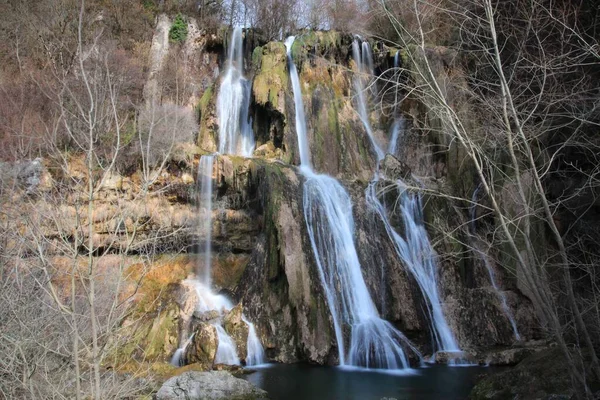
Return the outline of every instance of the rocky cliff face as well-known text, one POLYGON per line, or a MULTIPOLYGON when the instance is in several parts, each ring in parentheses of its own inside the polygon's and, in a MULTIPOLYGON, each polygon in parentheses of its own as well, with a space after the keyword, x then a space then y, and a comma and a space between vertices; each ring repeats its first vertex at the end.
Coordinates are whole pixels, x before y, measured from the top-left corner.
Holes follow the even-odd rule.
MULTIPOLYGON (((302 177, 295 166, 299 161, 294 123, 294 107, 287 69, 286 52, 283 43, 264 43, 247 32, 245 52, 246 69, 252 82, 251 113, 257 146, 253 159, 218 155, 214 172, 216 204, 212 213, 213 287, 242 304, 245 314, 254 322, 269 359, 282 362, 308 361, 333 365, 338 358, 331 317, 325 300, 307 234, 302 205, 302 177)), ((196 172, 199 155, 215 151, 219 132, 215 108, 226 38, 193 31, 179 52, 191 61, 186 90, 190 95, 189 107, 195 107, 201 125, 196 145, 187 159, 172 163, 152 188, 150 200, 141 205, 128 195, 138 183, 135 176, 111 176, 98 190, 93 238, 103 249, 120 248, 129 252, 130 265, 135 266, 150 240, 165 256, 152 262, 144 273, 151 278, 135 298, 136 312, 126 323, 132 343, 119 354, 119 361, 131 359, 168 361, 181 341, 189 309, 181 282, 203 263, 196 254, 199 240, 196 195, 196 172), (126 246, 129 223, 142 219, 147 222, 131 244, 126 246), (119 218, 125 208, 130 219, 119 218)), ((355 240, 366 283, 381 315, 395 325, 427 354, 430 334, 423 298, 415 281, 397 255, 381 221, 365 203, 365 189, 374 172, 376 163, 370 142, 356 111, 352 82, 351 37, 333 32, 307 32, 297 38, 291 52, 300 72, 314 170, 338 177, 351 195, 356 228, 355 240)), ((473 173, 457 145, 442 142, 434 129, 423 129, 422 121, 429 119, 426 108, 409 100, 402 107, 407 122, 396 157, 388 156, 384 162, 386 173, 379 185, 391 185, 397 179, 416 175, 415 186, 424 185, 425 221, 439 259, 439 288, 446 317, 462 348, 472 350, 513 344, 514 336, 497 292, 492 287, 484 260, 471 250, 468 204, 456 198, 470 198, 476 187, 473 173)), ((527 300, 517 287, 515 278, 506 274, 501 266, 493 264, 492 269, 524 339, 535 337, 537 323, 527 300)), ((373 42, 375 67, 379 72, 391 66, 395 51, 373 42)), ((387 131, 392 118, 375 111, 370 116, 375 133, 385 144, 390 140, 387 131)), ((161 96, 154 88, 165 63, 155 61, 148 88, 153 98, 161 96)), ((76 216, 77 192, 64 200, 64 215, 76 216)), ((49 239, 61 237, 54 224, 43 226, 49 239)), ((392 220, 401 233, 402 223, 396 212, 392 220)), ((397 199, 392 191, 387 203, 394 204, 397 199)), ((74 177, 80 159, 72 161, 74 177)), ((440 65, 444 65, 447 55, 439 54, 440 65)), ((214 352, 209 348, 202 351, 214 359, 214 352)), ((157 35, 163 35, 162 18, 157 35)), ((41 198, 35 207, 45 208, 41 198)))

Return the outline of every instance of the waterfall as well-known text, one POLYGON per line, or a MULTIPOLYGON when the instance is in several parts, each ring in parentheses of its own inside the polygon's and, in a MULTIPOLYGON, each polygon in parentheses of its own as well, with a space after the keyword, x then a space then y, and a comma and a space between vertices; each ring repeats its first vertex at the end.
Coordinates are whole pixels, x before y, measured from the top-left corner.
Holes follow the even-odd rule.
MULTIPOLYGON (((402 333, 398 331, 388 322, 381 319, 366 286, 354 242, 354 224, 350 196, 337 180, 329 176, 315 173, 312 169, 308 157, 303 157, 300 170, 304 177, 303 204, 305 220, 320 279, 333 320, 340 361, 340 365, 384 369, 399 369, 408 368, 409 364, 401 343, 419 354, 402 333), (344 338, 344 331, 349 331, 350 339, 348 349, 344 338)), ((296 115, 303 115, 303 105, 298 76, 290 52, 294 38, 286 40, 290 73, 292 82, 297 81, 298 85, 293 85, 296 115)), ((306 143, 306 124, 301 122, 296 127, 299 143, 306 143)))
MULTIPOLYGON (((353 57, 357 70, 354 76, 353 81, 357 97, 357 104, 359 116, 366 130, 372 144, 378 160, 379 161, 383 159, 385 154, 378 143, 375 137, 369 120, 369 116, 365 94, 365 76, 371 76, 368 74, 372 74, 372 68, 370 73, 369 70, 369 64, 372 65, 372 57, 367 43, 368 52, 363 51, 361 54, 361 47, 359 44, 358 39, 355 39, 352 44, 353 52, 353 57)), ((362 46, 364 50, 366 46, 362 46)))
POLYGON ((398 116, 394 121, 392 125, 390 135, 391 137, 387 151, 387 153, 395 156, 397 151, 398 141, 401 135, 403 134, 405 126, 405 121, 402 116, 398 116))
POLYGON ((219 143, 218 150, 220 154, 233 154, 250 157, 254 150, 255 142, 248 113, 249 111, 251 88, 250 83, 243 75, 243 50, 242 31, 241 27, 236 27, 232 33, 228 59, 225 75, 221 83, 217 101, 217 116, 219 123, 219 143))
POLYGON ((367 74, 371 95, 375 98, 377 97, 378 93, 377 83, 376 79, 372 79, 375 77, 375 73, 373 57, 370 45, 367 41, 362 41, 362 55, 361 59, 363 64, 363 71, 367 74))
MULTIPOLYGON (((211 244, 212 234, 212 208, 213 186, 213 167, 215 159, 215 155, 205 155, 200 158, 198 169, 198 189, 200 225, 200 235, 203 239, 199 246, 203 252, 200 263, 200 256, 197 276, 203 279, 187 279, 183 281, 183 285, 193 288, 197 297, 196 311, 203 313, 214 310, 218 311, 219 321, 213 324, 216 328, 219 340, 215 362, 232 365, 239 365, 240 361, 237 352, 235 343, 222 327, 222 317, 234 307, 233 303, 223 295, 216 294, 211 290, 212 256, 211 244)), ((247 342, 248 352, 247 365, 256 365, 264 362, 264 351, 253 324, 242 314, 242 321, 248 325, 249 331, 247 342)), ((193 335, 174 353, 171 363, 179 367, 184 362, 182 356, 193 335)))
MULTIPOLYGON (((395 53, 394 58, 394 63, 393 67, 396 69, 398 69, 400 66, 400 52, 399 50, 395 53)), ((395 73, 398 73, 398 71, 395 71, 395 73)))
POLYGON ((201 276, 204 284, 210 288, 211 276, 211 266, 212 248, 211 244, 212 234, 212 204, 213 182, 213 173, 214 155, 205 155, 200 157, 198 172, 198 177, 197 181, 199 185, 199 214, 201 219, 200 228, 201 246, 203 263, 202 268, 198 267, 198 276, 201 276))
POLYGON ((294 99, 296 106, 295 110, 296 112, 295 119, 296 129, 302 131, 304 134, 298 134, 298 145, 300 156, 301 165, 310 165, 310 154, 307 136, 306 135, 306 122, 304 109, 303 105, 301 88, 299 78, 295 64, 292 59, 291 54, 292 46, 295 39, 295 36, 291 36, 286 39, 285 44, 287 51, 288 62, 293 91, 294 99))
POLYGON ((236 345, 232 338, 231 338, 220 324, 215 324, 213 325, 216 329, 218 340, 218 346, 216 355, 215 360, 215 364, 240 365, 240 360, 237 353, 236 345))
POLYGON ((377 197, 376 188, 379 180, 377 174, 366 190, 366 197, 368 206, 379 215, 384 224, 386 230, 393 243, 398 255, 415 279, 426 300, 428 315, 432 325, 433 345, 435 351, 443 351, 460 352, 459 347, 450 329, 444 316, 438 291, 436 254, 431 245, 423 223, 421 202, 419 195, 411 195, 404 189, 400 195, 400 204, 401 214, 404 225, 404 238, 396 232, 389 221, 385 207, 377 197))
MULTIPOLYGON (((356 90, 358 94, 358 106, 361 119, 373 145, 378 158, 377 169, 366 191, 366 200, 368 207, 376 212, 380 217, 400 259, 415 278, 426 300, 428 316, 432 326, 433 346, 435 350, 444 351, 461 351, 448 325, 443 313, 438 291, 436 255, 431 245, 426 231, 423 225, 421 204, 419 196, 410 196, 406 190, 402 192, 400 201, 405 231, 403 237, 396 232, 389 221, 386 208, 377 197, 376 188, 379 181, 379 165, 384 156, 383 152, 376 142, 368 117, 366 101, 364 95, 364 83, 360 76, 355 76, 354 81, 356 90)), ((358 69, 362 73, 373 71, 371 50, 367 42, 362 42, 362 54, 357 37, 353 42, 353 58, 358 69)), ((395 154, 399 135, 404 131, 404 119, 399 115, 395 120, 391 130, 391 138, 388 148, 388 153, 395 154)), ((395 58, 395 64, 400 60, 395 58)))
POLYGON ((489 276, 490 282, 501 303, 502 309, 510 324, 513 331, 514 338, 518 341, 522 340, 521 339, 514 316, 509 306, 508 306, 505 294, 501 291, 497 284, 494 271, 488 256, 482 249, 479 241, 476 236, 476 210, 478 194, 481 188, 479 184, 473 193, 469 209, 470 223, 469 225, 471 240, 475 252, 483 261, 489 276))
POLYGON ((254 366, 266 363, 265 360, 264 350, 260 341, 257 335, 255 327, 253 323, 252 323, 243 316, 242 315, 242 320, 248 325, 249 329, 248 337, 247 342, 247 351, 246 366, 254 366))

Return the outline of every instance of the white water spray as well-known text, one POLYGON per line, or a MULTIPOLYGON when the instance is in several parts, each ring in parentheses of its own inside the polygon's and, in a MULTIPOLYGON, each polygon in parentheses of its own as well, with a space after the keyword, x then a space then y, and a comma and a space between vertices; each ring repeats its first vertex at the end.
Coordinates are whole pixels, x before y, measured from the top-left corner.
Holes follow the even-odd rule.
MULTIPOLYGON (((354 243, 354 224, 350 196, 338 181, 330 176, 317 174, 312 170, 309 159, 305 157, 302 162, 300 170, 305 178, 303 194, 304 215, 321 282, 333 320, 340 361, 340 365, 384 369, 404 369, 410 367, 403 346, 419 354, 402 333, 397 330, 388 322, 380 318, 365 283, 354 243), (350 332, 348 348, 344 336, 345 330, 350 332)), ((293 86, 296 111, 296 115, 303 115, 303 104, 299 83, 293 86)), ((293 64, 290 51, 293 41, 293 37, 286 41, 290 71, 292 81, 300 82, 293 64)), ((299 143, 306 143, 306 134, 305 123, 297 123, 296 129, 299 143)))
POLYGON ((219 145, 218 150, 220 154, 235 154, 250 158, 254 150, 255 142, 248 113, 250 102, 250 83, 243 75, 243 51, 242 30, 239 26, 233 30, 230 45, 228 63, 224 78, 221 83, 217 100, 217 115, 219 123, 219 145))

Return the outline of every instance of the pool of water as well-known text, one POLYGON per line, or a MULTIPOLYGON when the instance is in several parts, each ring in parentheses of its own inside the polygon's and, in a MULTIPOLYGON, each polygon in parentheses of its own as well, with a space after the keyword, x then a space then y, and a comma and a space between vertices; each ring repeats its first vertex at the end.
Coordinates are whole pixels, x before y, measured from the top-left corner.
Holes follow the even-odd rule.
POLYGON ((256 369, 256 372, 246 375, 245 379, 268 392, 271 400, 318 400, 322 399, 359 400, 379 400, 385 397, 397 399, 441 400, 466 399, 476 382, 483 374, 490 373, 492 369, 484 367, 462 367, 432 366, 413 370, 410 374, 392 374, 363 371, 346 370, 341 368, 298 364, 289 365, 281 364, 272 364, 256 369))

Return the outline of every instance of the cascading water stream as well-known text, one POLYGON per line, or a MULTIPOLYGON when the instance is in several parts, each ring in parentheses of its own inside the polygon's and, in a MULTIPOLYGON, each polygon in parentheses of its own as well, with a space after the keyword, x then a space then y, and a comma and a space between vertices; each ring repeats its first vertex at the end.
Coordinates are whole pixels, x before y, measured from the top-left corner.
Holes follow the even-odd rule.
MULTIPOLYGON (((420 201, 418 196, 411 196, 404 190, 401 196, 402 217, 405 228, 404 237, 398 234, 391 225, 386 209, 377 196, 376 188, 380 179, 379 172, 380 164, 385 155, 375 139, 368 117, 367 111, 368 107, 364 94, 364 80, 359 76, 373 71, 371 50, 367 42, 362 42, 362 53, 358 37, 353 42, 353 57, 360 74, 354 78, 355 88, 357 92, 359 114, 373 145, 377 159, 376 171, 373 178, 366 191, 366 200, 368 207, 376 212, 380 217, 399 257, 415 278, 425 298, 432 327, 433 345, 435 350, 442 351, 460 352, 459 347, 448 325, 443 313, 438 291, 437 278, 436 257, 422 222, 420 201)), ((397 117, 392 127, 388 153, 395 154, 399 135, 404 131, 404 121, 403 117, 397 117)))
POLYGON ((198 263, 199 270, 197 275, 202 278, 202 282, 208 287, 210 287, 211 281, 211 264, 212 250, 211 246, 212 230, 212 205, 213 183, 213 175, 214 155, 205 155, 200 157, 198 170, 199 194, 199 200, 198 204, 200 219, 200 237, 204 237, 202 249, 202 263, 198 263))
MULTIPOLYGON (((198 169, 200 230, 202 259, 198 264, 198 276, 201 280, 185 280, 184 284, 194 286, 198 300, 196 311, 203 312, 214 310, 218 311, 219 321, 213 324, 216 329, 219 341, 215 362, 238 366, 240 362, 235 343, 222 326, 221 320, 225 313, 233 308, 233 304, 224 296, 215 294, 211 290, 212 256, 212 227, 213 167, 215 160, 215 155, 206 155, 201 157, 198 169)), ((242 30, 238 26, 232 33, 226 72, 220 87, 217 102, 217 114, 219 121, 219 153, 240 155, 246 157, 251 157, 255 144, 248 113, 250 101, 250 82, 243 77, 243 49, 242 30)), ((264 362, 264 351, 253 325, 242 314, 242 318, 249 328, 247 343, 248 351, 246 365, 256 365, 264 362)), ((181 357, 189 340, 176 352, 178 364, 182 362, 181 357)))
POLYGON ((216 355, 215 360, 215 364, 240 365, 240 360, 237 352, 236 345, 232 338, 228 335, 224 328, 219 324, 213 324, 216 329, 218 340, 218 346, 216 355))
POLYGON ((398 255, 415 279, 426 300, 428 315, 432 325, 432 331, 434 350, 438 351, 461 352, 444 316, 438 291, 436 255, 429 241, 427 233, 423 224, 421 203, 418 195, 410 195, 407 190, 402 190, 400 204, 402 218, 404 225, 404 237, 397 233, 390 223, 385 207, 379 199, 376 192, 379 179, 377 174, 366 190, 366 197, 368 206, 379 215, 392 242, 398 255))
POLYGON ((358 39, 355 39, 352 44, 353 52, 353 57, 357 70, 354 76, 353 80, 357 97, 357 104, 359 116, 366 130, 375 151, 378 161, 383 159, 385 155, 375 137, 369 120, 369 116, 365 94, 365 80, 370 74, 368 65, 373 63, 370 48, 368 46, 369 52, 361 52, 361 45, 359 45, 358 39))
MULTIPOLYGON (((298 73, 295 64, 291 58, 291 51, 295 38, 294 36, 291 36, 286 39, 285 44, 287 51, 288 63, 294 98, 295 105, 303 104, 301 88, 298 73)), ((308 142, 307 134, 298 134, 298 143, 301 165, 310 165, 310 152, 308 142)), ((296 106, 296 112, 295 119, 296 129, 302 132, 306 133, 306 120, 303 106, 301 107, 296 106)))
MULTIPOLYGON (((202 279, 186 279, 183 284, 194 288, 197 298, 196 311, 203 313, 214 310, 218 312, 219 320, 213 324, 216 329, 219 341, 215 360, 216 364, 240 365, 240 360, 237 352, 235 343, 222 326, 221 318, 235 306, 224 296, 213 293, 211 289, 212 256, 212 222, 213 170, 215 155, 205 155, 200 158, 198 170, 199 201, 198 212, 200 219, 200 235, 202 239, 199 246, 202 253, 199 257, 197 276, 202 279)), ((249 366, 264 363, 264 351, 256 332, 254 325, 248 321, 243 314, 242 318, 249 328, 249 333, 247 341, 247 354, 246 365, 249 366)), ((187 346, 191 341, 193 334, 175 353, 172 359, 172 364, 178 366, 184 364, 183 355, 187 346)))
POLYGON ((256 332, 256 329, 253 323, 248 320, 242 315, 242 319, 248 326, 249 330, 247 344, 247 351, 246 366, 253 366, 260 365, 265 363, 265 357, 264 350, 256 332))
POLYGON ((223 154, 235 154, 250 158, 254 150, 255 142, 248 113, 251 94, 250 82, 243 75, 243 51, 242 28, 235 27, 232 34, 228 62, 224 77, 221 83, 217 100, 217 115, 219 122, 219 142, 218 153, 223 154))
MULTIPOLYGON (((408 368, 409 364, 402 345, 419 354, 402 333, 398 331, 388 322, 380 318, 365 283, 354 243, 354 223, 352 213, 352 205, 349 195, 336 179, 326 175, 316 174, 312 169, 308 157, 303 157, 300 169, 305 178, 303 194, 303 203, 305 219, 321 282, 333 320, 341 366, 349 366, 395 370, 408 368), (349 346, 345 344, 344 331, 350 331, 349 346)), ((287 53, 290 73, 293 86, 297 118, 304 115, 302 97, 298 76, 291 54, 294 37, 286 39, 287 53)), ((296 125, 298 143, 306 143, 306 124, 302 121, 296 125)))
POLYGON ((387 153, 395 156, 397 151, 398 143, 399 140, 404 131, 405 127, 405 121, 403 117, 399 115, 394 121, 391 128, 391 135, 390 133, 391 138, 388 146, 387 153))
POLYGON ((471 239, 475 251, 482 260, 487 270, 490 282, 500 301, 503 311, 509 322, 513 331, 514 338, 519 342, 521 339, 514 316, 507 302, 506 296, 500 289, 497 284, 494 271, 488 256, 481 248, 481 245, 476 236, 476 214, 477 198, 481 185, 478 185, 473 193, 471 203, 469 210, 470 222, 469 226, 471 239))

